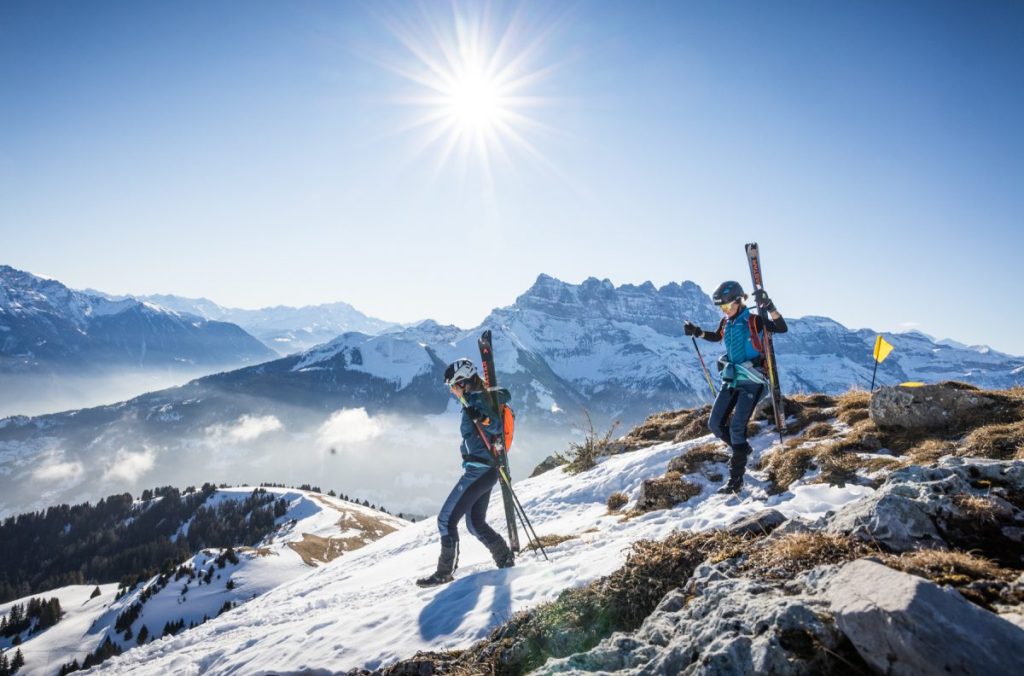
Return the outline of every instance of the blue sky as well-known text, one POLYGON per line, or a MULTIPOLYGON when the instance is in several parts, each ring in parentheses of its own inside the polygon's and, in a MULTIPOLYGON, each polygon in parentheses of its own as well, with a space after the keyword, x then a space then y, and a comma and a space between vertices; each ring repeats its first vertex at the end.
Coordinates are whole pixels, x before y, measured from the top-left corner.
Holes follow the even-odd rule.
POLYGON ((0 262, 113 293, 176 293, 240 307, 346 301, 374 316, 401 322, 426 317, 470 327, 526 289, 541 271, 575 283, 591 275, 621 283, 693 280, 709 291, 725 278, 749 282, 741 246, 756 239, 762 246, 767 287, 786 315, 822 314, 855 328, 909 329, 1024 355, 1024 318, 1007 301, 1017 289, 1024 228, 1024 7, 1019 3, 921 2, 770 3, 584 2, 492 4, 481 52, 507 33, 503 63, 528 81, 516 90, 530 123, 510 125, 530 148, 497 133, 506 155, 486 167, 474 149, 443 160, 446 135, 423 147, 432 126, 401 130, 438 107, 413 104, 431 92, 402 73, 426 73, 425 59, 440 59, 456 28, 481 26, 480 3, 223 3, 4 2, 0 13, 0 262))

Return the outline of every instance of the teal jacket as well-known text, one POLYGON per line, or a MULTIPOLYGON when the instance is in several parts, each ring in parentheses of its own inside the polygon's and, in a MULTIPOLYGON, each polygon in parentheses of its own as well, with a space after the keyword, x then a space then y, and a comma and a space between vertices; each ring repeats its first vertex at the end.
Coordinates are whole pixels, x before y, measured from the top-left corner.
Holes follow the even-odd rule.
POLYGON ((465 397, 467 406, 463 408, 460 428, 462 439, 460 450, 464 462, 482 463, 490 465, 494 465, 494 457, 482 438, 479 430, 483 430, 489 445, 503 433, 502 421, 498 411, 494 407, 491 400, 493 395, 495 405, 500 406, 509 402, 511 397, 507 389, 497 388, 489 392, 477 391, 468 393, 465 397), (474 417, 478 418, 475 422, 474 417))
POLYGON ((735 317, 722 319, 716 331, 703 333, 704 338, 712 342, 724 342, 726 351, 722 370, 723 382, 730 384, 742 382, 764 382, 763 369, 764 356, 761 350, 759 337, 754 336, 751 329, 758 332, 785 333, 789 328, 781 316, 775 320, 751 314, 749 308, 744 307, 735 317))

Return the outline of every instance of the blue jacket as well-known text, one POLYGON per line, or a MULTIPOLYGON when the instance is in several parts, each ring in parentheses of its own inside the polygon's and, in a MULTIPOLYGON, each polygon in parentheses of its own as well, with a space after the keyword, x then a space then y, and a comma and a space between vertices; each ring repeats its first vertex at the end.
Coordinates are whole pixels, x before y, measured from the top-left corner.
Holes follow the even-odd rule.
POLYGON ((725 364, 721 364, 723 379, 725 383, 757 382, 763 365, 763 353, 756 348, 751 333, 751 322, 757 332, 762 330, 772 333, 785 333, 788 329, 786 322, 781 316, 774 320, 751 314, 749 308, 744 307, 735 317, 722 319, 717 329, 712 332, 704 331, 703 336, 705 340, 716 342, 722 341, 726 350, 724 357, 725 364), (742 367, 735 366, 752 361, 753 373, 742 367))
MULTIPOLYGON (((464 462, 473 462, 494 465, 494 457, 482 438, 477 426, 487 435, 489 445, 504 432, 501 417, 492 406, 489 395, 482 391, 469 392, 465 397, 467 407, 463 409, 460 427, 462 438, 460 450, 464 462), (477 411, 484 416, 475 423, 469 409, 477 411)), ((498 406, 510 402, 510 395, 507 389, 499 388, 492 391, 498 406)))

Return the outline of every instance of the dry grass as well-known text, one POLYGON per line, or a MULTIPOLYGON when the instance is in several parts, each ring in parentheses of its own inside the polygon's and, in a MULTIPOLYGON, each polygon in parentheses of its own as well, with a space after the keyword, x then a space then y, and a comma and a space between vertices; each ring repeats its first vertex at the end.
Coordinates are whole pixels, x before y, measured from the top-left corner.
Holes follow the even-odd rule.
MULTIPOLYGON (((577 538, 577 535, 565 535, 552 534, 548 535, 542 535, 538 537, 540 547, 548 549, 552 548, 564 542, 577 538)), ((525 548, 534 552, 539 547, 537 542, 531 541, 525 548)))
POLYGON ((820 565, 841 563, 854 560, 871 552, 863 543, 847 537, 819 532, 793 533, 775 539, 769 539, 761 546, 753 549, 742 567, 764 578, 779 579, 787 579, 798 573, 820 565))
POLYGON ((909 459, 913 464, 924 465, 932 464, 945 455, 955 454, 956 450, 955 443, 947 440, 935 439, 925 439, 904 450, 902 455, 909 459))
POLYGON ((866 462, 856 451, 842 449, 840 444, 835 443, 817 446, 816 463, 822 472, 816 482, 834 485, 842 487, 847 483, 856 483, 858 470, 864 469, 866 462))
POLYGON ((329 562, 339 557, 346 551, 344 543, 339 539, 323 537, 311 534, 303 533, 303 540, 296 542, 288 542, 287 546, 299 554, 305 564, 312 567, 329 562))
POLYGON ((1012 511, 1004 505, 989 497, 964 494, 959 494, 952 497, 954 503, 960 511, 963 518, 981 524, 998 522, 1012 517, 1012 511))
POLYGON ((667 471, 674 471, 684 475, 694 473, 702 469, 706 463, 729 462, 730 454, 726 452, 718 442, 711 442, 693 448, 670 461, 667 471))
POLYGON ((701 490, 700 486, 682 479, 681 473, 674 471, 669 471, 661 478, 644 480, 634 508, 625 514, 625 520, 652 511, 663 509, 670 509, 676 505, 700 494, 701 490))
POLYGON ((973 430, 963 441, 960 451, 961 455, 976 455, 983 452, 986 457, 1003 460, 1018 459, 1024 459, 1024 420, 988 425, 973 430))
POLYGON ((576 474, 594 468, 599 458, 613 455, 623 452, 628 446, 622 441, 615 439, 615 433, 620 423, 616 420, 604 434, 598 433, 588 412, 584 409, 585 424, 583 428, 584 437, 582 442, 571 442, 567 454, 555 454, 556 459, 565 462, 565 471, 571 474, 576 474))
POLYGON ((898 556, 889 555, 884 558, 884 562, 893 568, 928 579, 939 584, 947 584, 961 586, 977 580, 990 579, 1013 580, 1016 576, 1015 572, 1001 568, 988 559, 965 552, 932 550, 919 550, 898 556))
POLYGON ((803 434, 799 437, 797 437, 793 440, 800 440, 805 441, 815 439, 820 439, 832 436, 836 433, 833 426, 825 422, 815 422, 803 430, 803 434))
POLYGON ((643 423, 632 430, 623 440, 627 448, 635 449, 667 441, 681 442, 701 437, 709 433, 707 423, 711 409, 710 404, 696 409, 684 409, 656 414, 648 417, 643 423))
POLYGON ((815 447, 796 447, 788 449, 782 449, 762 456, 758 468, 768 473, 768 478, 771 484, 767 492, 775 494, 783 492, 795 481, 799 479, 809 470, 813 467, 816 455, 815 447))
MULTIPOLYGON (((817 394, 809 395, 793 395, 785 398, 783 407, 787 415, 787 419, 792 418, 787 424, 787 430, 789 434, 795 434, 813 424, 824 422, 835 416, 836 399, 827 395, 817 394)), ((767 415, 767 408, 764 413, 767 415)))
POLYGON ((837 418, 841 421, 847 424, 852 425, 869 418, 868 410, 870 403, 871 395, 867 391, 859 390, 850 390, 837 397, 837 418))
POLYGON ((614 492, 607 498, 607 507, 609 513, 615 513, 622 509, 628 502, 628 496, 622 492, 614 492))

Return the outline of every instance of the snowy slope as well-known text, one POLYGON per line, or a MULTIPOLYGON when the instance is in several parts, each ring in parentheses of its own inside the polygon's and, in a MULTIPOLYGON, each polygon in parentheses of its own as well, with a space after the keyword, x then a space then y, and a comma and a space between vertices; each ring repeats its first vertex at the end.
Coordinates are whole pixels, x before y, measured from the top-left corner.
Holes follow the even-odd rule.
MULTIPOLYGON (((563 589, 585 584, 620 567, 632 542, 642 538, 663 538, 676 529, 703 529, 721 526, 770 505, 789 516, 812 518, 872 492, 861 486, 836 487, 802 483, 782 495, 741 500, 713 494, 715 486, 694 474, 687 478, 702 484, 703 493, 674 509, 653 512, 625 521, 618 515, 608 515, 605 502, 610 493, 623 490, 635 500, 644 479, 662 475, 669 461, 687 448, 710 441, 707 437, 681 444, 665 444, 609 458, 590 471, 572 477, 559 469, 516 484, 516 490, 539 535, 570 535, 576 538, 549 549, 550 563, 533 553, 523 554, 514 569, 495 570, 484 548, 464 532, 460 567, 452 584, 434 589, 419 589, 412 581, 434 569, 439 546, 435 523, 428 521, 404 528, 342 559, 312 571, 196 629, 155 642, 102 665, 101 673, 123 674, 274 673, 308 670, 340 671, 361 666, 374 668, 414 654, 417 650, 466 648, 517 611, 554 599, 563 589)), ((495 490, 490 507, 491 522, 500 524, 501 499, 495 490)), ((756 456, 769 447, 771 436, 763 434, 753 440, 756 456)))
MULTIPOLYGON (((181 621, 187 627, 217 616, 226 605, 239 606, 330 561, 351 556, 353 551, 387 534, 408 527, 408 522, 358 504, 308 491, 267 487, 265 491, 288 502, 287 512, 277 519, 278 529, 255 547, 237 548, 237 564, 226 560, 222 549, 201 550, 180 566, 184 574, 174 573, 167 577, 155 576, 116 600, 117 584, 101 585, 101 597, 88 599, 95 586, 74 586, 32 595, 43 598, 58 597, 67 615, 57 624, 39 635, 23 638, 22 650, 26 659, 26 674, 53 675, 62 665, 77 659, 79 663, 108 637, 124 649, 135 648, 140 630, 145 626, 151 639, 160 637, 166 624, 181 621), (131 639, 114 631, 118 616, 137 603, 142 609, 131 625, 131 639), (204 571, 212 571, 208 584, 203 579, 204 571)), ((252 493, 253 487, 221 488, 203 503, 210 508, 225 500, 242 501, 252 493)), ((27 602, 28 597, 0 606, 0 613, 7 613, 11 605, 27 602)), ((184 524, 180 532, 187 532, 188 524, 184 524)))

